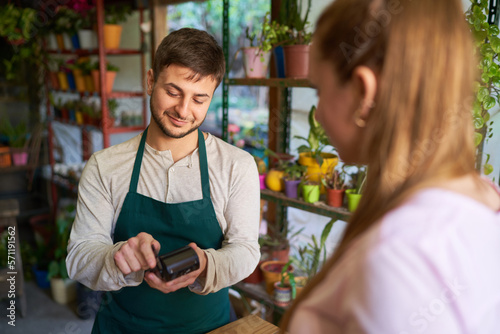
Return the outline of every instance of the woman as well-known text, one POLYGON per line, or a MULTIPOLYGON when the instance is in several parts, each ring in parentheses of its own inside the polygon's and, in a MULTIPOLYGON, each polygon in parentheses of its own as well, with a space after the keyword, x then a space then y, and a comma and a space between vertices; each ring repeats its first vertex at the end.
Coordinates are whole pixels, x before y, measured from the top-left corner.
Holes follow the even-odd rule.
POLYGON ((475 153, 471 115, 472 87, 477 67, 470 35, 459 0, 336 0, 323 13, 318 21, 311 52, 310 79, 317 89, 319 99, 316 115, 345 163, 368 164, 366 188, 358 210, 354 213, 337 250, 321 271, 303 291, 283 319, 282 328, 292 333, 441 333, 497 333, 500 328, 500 196, 497 189, 477 174, 474 167, 475 153))

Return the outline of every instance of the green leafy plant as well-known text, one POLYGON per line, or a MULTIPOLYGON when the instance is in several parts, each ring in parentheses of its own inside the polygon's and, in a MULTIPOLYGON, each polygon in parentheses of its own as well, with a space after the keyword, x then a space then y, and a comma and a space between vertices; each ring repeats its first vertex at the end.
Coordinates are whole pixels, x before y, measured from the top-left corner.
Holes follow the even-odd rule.
POLYGON ((116 118, 116 111, 119 105, 116 99, 110 99, 108 100, 107 101, 108 109, 110 117, 115 118, 116 118))
POLYGON ((0 132, 8 138, 8 145, 13 148, 20 148, 24 147, 27 141, 28 137, 28 132, 26 124, 23 120, 16 125, 18 126, 13 126, 8 118, 4 117, 0 124, 0 132))
POLYGON ((295 277, 292 271, 290 270, 289 269, 293 261, 289 260, 283 267, 280 275, 281 279, 279 284, 281 288, 282 287, 290 286, 291 290, 291 300, 294 300, 296 297, 296 282, 295 277))
POLYGON ((485 0, 471 0, 471 5, 466 13, 466 18, 475 39, 475 44, 480 60, 479 68, 480 78, 476 83, 476 97, 473 107, 473 116, 475 128, 475 141, 477 148, 476 167, 479 171, 482 166, 484 174, 489 174, 493 171, 488 155, 486 162, 482 165, 484 141, 493 136, 492 127, 493 123, 490 112, 497 103, 500 104, 500 68, 499 63, 500 43, 498 23, 492 24, 488 23, 489 1, 485 0))
MULTIPOLYGON (((245 33, 246 38, 250 41, 250 47, 258 47, 262 51, 266 52, 271 51, 273 47, 282 43, 287 39, 287 35, 288 27, 281 25, 276 21, 270 21, 270 12, 267 12, 264 18, 261 28, 250 32, 250 27, 247 27, 245 33)), ((263 57, 261 57, 261 61, 263 61, 263 57)))
POLYGON ((300 180, 303 176, 307 169, 307 166, 303 166, 296 163, 288 163, 284 168, 284 176, 285 180, 300 180))
POLYGON ((301 153, 306 152, 310 152, 311 157, 315 158, 321 167, 322 161, 321 152, 323 152, 324 148, 329 145, 328 138, 324 130, 320 124, 315 118, 316 107, 312 106, 309 113, 308 118, 309 128, 310 126, 308 137, 297 136, 293 137, 299 139, 306 141, 308 145, 302 145, 297 149, 301 153))
POLYGON ((321 181, 324 186, 329 189, 341 190, 346 188, 345 179, 345 174, 344 170, 337 170, 333 164, 329 169, 327 173, 323 174, 322 173, 321 181))
POLYGON ((350 166, 344 165, 343 168, 344 169, 344 173, 349 174, 351 178, 348 188, 350 189, 354 189, 353 194, 361 194, 363 190, 366 179, 367 174, 367 170, 366 166, 356 165, 358 166, 350 166), (346 169, 351 167, 355 167, 355 171, 351 173, 347 173, 346 169))
POLYGON ((307 276, 308 282, 320 270, 327 258, 326 247, 326 241, 336 220, 332 219, 329 223, 326 224, 322 232, 319 241, 314 234, 313 236, 312 234, 311 241, 304 246, 299 246, 298 251, 298 256, 292 256, 292 263, 302 272, 307 276))
POLYGON ((33 24, 36 18, 36 11, 31 8, 20 8, 10 3, 0 7, 0 36, 5 37, 10 42, 15 42, 21 40, 28 40, 32 36, 34 27, 33 24))
POLYGON ((118 5, 112 4, 114 5, 109 5, 105 7, 105 24, 112 24, 116 25, 125 22, 127 19, 132 13, 131 7, 128 5, 118 5))
POLYGON ((59 278, 66 279, 68 276, 66 265, 67 248, 68 244, 69 236, 74 217, 75 209, 75 204, 69 204, 63 208, 62 212, 56 220, 55 248, 53 258, 49 263, 48 272, 48 279, 53 278, 59 278))
POLYGON ((283 0, 281 4, 280 13, 280 24, 286 26, 288 38, 287 39, 286 44, 310 44, 312 37, 312 32, 306 32, 309 24, 308 19, 310 12, 312 0, 307 0, 307 5, 304 16, 302 16, 303 11, 303 0, 283 0))

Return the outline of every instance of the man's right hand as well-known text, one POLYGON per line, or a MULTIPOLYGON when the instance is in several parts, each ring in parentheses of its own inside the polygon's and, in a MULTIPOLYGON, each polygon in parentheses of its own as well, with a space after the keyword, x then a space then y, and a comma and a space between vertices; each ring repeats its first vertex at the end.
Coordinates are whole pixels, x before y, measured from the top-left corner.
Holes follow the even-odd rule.
POLYGON ((115 254, 114 259, 115 263, 122 273, 125 275, 143 270, 151 269, 156 267, 156 258, 151 246, 153 245, 154 249, 158 252, 160 249, 160 243, 153 238, 150 234, 141 231, 138 235, 127 240, 115 254))

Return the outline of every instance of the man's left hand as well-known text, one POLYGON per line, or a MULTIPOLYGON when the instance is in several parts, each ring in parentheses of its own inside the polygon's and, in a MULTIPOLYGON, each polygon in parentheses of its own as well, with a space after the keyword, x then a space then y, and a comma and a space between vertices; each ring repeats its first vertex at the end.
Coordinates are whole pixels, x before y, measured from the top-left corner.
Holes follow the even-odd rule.
POLYGON ((147 283, 151 287, 160 291, 164 293, 169 293, 188 286, 194 283, 197 277, 206 275, 206 266, 207 260, 205 252, 198 247, 195 243, 190 243, 189 246, 193 248, 196 252, 198 256, 200 264, 200 268, 197 270, 177 278, 171 281, 167 282, 162 279, 152 272, 146 272, 144 278, 147 283))

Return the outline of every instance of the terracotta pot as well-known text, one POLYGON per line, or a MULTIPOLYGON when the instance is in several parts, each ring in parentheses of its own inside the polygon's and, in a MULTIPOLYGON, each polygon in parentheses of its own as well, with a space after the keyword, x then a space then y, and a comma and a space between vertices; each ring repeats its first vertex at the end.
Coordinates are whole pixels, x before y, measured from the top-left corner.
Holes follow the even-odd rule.
MULTIPOLYGON (((106 71, 106 84, 107 88, 106 91, 108 94, 112 92, 113 87, 117 72, 111 71, 106 71)), ((100 90, 100 79, 99 75, 100 71, 96 70, 92 70, 91 72, 93 80, 95 91, 99 92, 100 90)))
POLYGON ((285 71, 285 77, 290 78, 307 78, 309 71, 309 53, 310 45, 289 45, 283 47, 284 51, 285 71))
POLYGON ((247 48, 243 48, 243 59, 246 77, 249 78, 266 78, 268 71, 270 56, 270 51, 266 52, 261 51, 256 47, 251 47, 247 48))
POLYGON ((261 269, 260 266, 262 263, 262 261, 259 261, 259 263, 253 272, 248 277, 243 280, 243 282, 248 283, 254 284, 258 284, 262 282, 263 280, 263 274, 261 269))
POLYGON ((7 167, 11 166, 12 163, 11 158, 10 147, 4 146, 0 146, 0 167, 7 167))
POLYGON ((289 261, 289 257, 290 249, 289 244, 284 244, 276 246, 271 246, 265 245, 261 247, 261 251, 262 257, 265 261, 272 261, 270 260, 277 261, 287 262, 289 261))
POLYGON ((345 191, 344 189, 338 190, 340 189, 333 189, 327 188, 327 204, 333 207, 342 207, 343 203, 344 195, 345 191))
POLYGON ((59 85, 59 81, 57 72, 49 72, 49 81, 51 86, 54 90, 58 90, 60 89, 59 85))
MULTIPOLYGON (((274 283, 281 280, 281 272, 283 268, 287 263, 282 261, 266 261, 261 264, 261 269, 264 277, 266 288, 267 293, 272 296, 274 291, 274 283)), ((290 266, 288 271, 293 272, 294 268, 290 266)))
POLYGON ((103 28, 104 30, 104 47, 108 49, 118 49, 120 45, 121 36, 122 32, 122 25, 105 24, 103 28))

